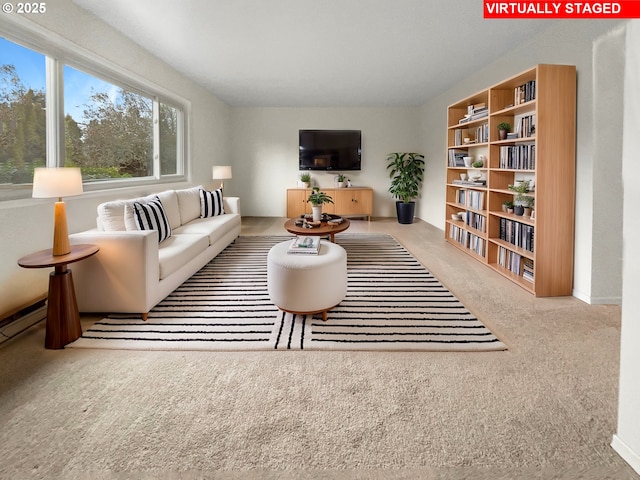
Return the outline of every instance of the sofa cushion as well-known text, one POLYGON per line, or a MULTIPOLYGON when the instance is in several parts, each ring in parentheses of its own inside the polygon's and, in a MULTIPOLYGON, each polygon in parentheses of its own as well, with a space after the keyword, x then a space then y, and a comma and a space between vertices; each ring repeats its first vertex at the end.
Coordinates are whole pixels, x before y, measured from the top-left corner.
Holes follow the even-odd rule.
POLYGON ((209 241, 206 235, 173 235, 159 246, 159 276, 161 280, 167 277, 196 257, 209 247, 209 241))
POLYGON ((115 200, 117 201, 104 202, 97 207, 98 219, 98 224, 99 228, 105 231, 122 231, 126 230, 124 219, 124 206, 127 201, 125 200, 115 200))
POLYGON ((174 190, 169 190, 160 193, 131 199, 110 201, 100 204, 97 209, 98 217, 98 224, 101 230, 112 231, 137 230, 133 210, 133 203, 137 202, 141 203, 145 203, 158 197, 162 203, 171 228, 177 228, 180 224, 180 215, 177 196, 174 190))
POLYGON ((200 190, 204 188, 201 185, 193 188, 177 190, 175 191, 177 196, 180 216, 180 224, 183 225, 191 221, 200 217, 200 190))
POLYGON ((209 191, 202 189, 200 191, 200 201, 201 205, 200 218, 206 218, 224 214, 223 195, 222 189, 218 189, 213 191, 209 191))
POLYGON ((159 242, 161 243, 171 236, 171 228, 163 207, 162 203, 158 197, 146 203, 138 202, 133 202, 134 217, 138 230, 157 230, 159 235, 159 242))
POLYGON ((174 234, 201 234, 207 236, 211 245, 215 244, 215 242, 241 224, 241 218, 239 214, 224 214, 213 217, 196 219, 174 230, 174 234))
POLYGON ((137 225, 134 216, 133 204, 137 202, 140 203, 147 203, 158 198, 159 198, 163 206, 167 218, 172 229, 180 226, 180 215, 176 193, 172 190, 168 190, 157 194, 152 194, 145 197, 141 197, 125 201, 124 204, 124 222, 126 230, 137 230, 137 225))

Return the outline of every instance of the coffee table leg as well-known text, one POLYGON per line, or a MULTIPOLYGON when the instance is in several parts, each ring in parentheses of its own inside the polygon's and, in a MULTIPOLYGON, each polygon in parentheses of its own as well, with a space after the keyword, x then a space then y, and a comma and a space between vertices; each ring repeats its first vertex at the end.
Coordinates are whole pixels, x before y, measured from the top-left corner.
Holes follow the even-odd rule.
POLYGON ((71 271, 64 268, 58 268, 50 274, 45 341, 45 348, 52 349, 60 349, 79 338, 82 332, 77 304, 71 271))

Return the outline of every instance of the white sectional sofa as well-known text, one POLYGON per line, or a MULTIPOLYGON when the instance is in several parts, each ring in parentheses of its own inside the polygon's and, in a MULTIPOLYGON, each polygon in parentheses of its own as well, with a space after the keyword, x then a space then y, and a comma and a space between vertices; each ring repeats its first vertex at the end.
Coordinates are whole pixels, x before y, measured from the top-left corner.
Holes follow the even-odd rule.
POLYGON ((180 190, 170 190, 140 198, 107 202, 99 205, 96 229, 70 235, 70 244, 97 244, 101 248, 96 255, 71 266, 79 310, 83 312, 138 313, 145 319, 151 309, 236 239, 241 229, 239 197, 223 197, 224 214, 202 218, 201 190, 201 186, 180 190), (140 211, 140 206, 158 198, 161 202, 163 214, 170 227, 170 235, 164 241, 159 242, 159 230, 140 230, 140 216, 136 224, 136 207, 140 211))

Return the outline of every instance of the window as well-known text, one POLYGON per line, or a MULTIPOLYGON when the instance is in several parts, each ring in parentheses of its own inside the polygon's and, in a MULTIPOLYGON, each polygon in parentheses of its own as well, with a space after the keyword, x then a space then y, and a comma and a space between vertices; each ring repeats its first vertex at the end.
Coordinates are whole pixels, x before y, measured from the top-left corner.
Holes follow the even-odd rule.
MULTIPOLYGON (((85 184, 100 183, 103 187, 121 185, 123 181, 154 182, 165 179, 176 179, 184 174, 184 113, 178 102, 166 99, 149 88, 123 76, 123 72, 107 71, 103 64, 92 66, 82 57, 77 63, 88 67, 80 69, 67 64, 67 59, 46 56, 0 37, 0 187, 32 183, 33 168, 40 166, 76 166, 81 168, 85 184), (45 103, 46 95, 55 96, 59 89, 54 85, 62 85, 64 99, 63 112, 47 112, 45 103), (47 133, 47 126, 55 125, 56 131, 47 133), (47 152, 61 152, 50 156, 59 158, 47 158, 47 152)), ((0 199, 7 198, 7 188, 1 188, 0 199)), ((60 102, 50 102, 54 109, 60 102)))
POLYGON ((0 185, 31 183, 33 178, 33 168, 46 165, 46 136, 45 85, 46 77, 45 56, 0 38, 0 185))
POLYGON ((136 93, 126 90, 65 65, 64 69, 65 129, 65 165, 81 167, 84 182, 114 178, 148 177, 153 175, 153 100, 136 93))

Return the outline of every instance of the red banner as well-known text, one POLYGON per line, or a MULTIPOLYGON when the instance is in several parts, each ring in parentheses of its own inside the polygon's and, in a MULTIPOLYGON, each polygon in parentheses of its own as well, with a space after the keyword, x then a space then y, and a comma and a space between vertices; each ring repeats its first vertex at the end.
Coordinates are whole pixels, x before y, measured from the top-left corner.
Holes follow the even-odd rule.
POLYGON ((582 2, 554 1, 531 2, 521 1, 500 1, 484 0, 484 18, 511 19, 515 18, 540 19, 617 19, 640 18, 640 1, 628 1, 608 2, 586 1, 582 2))

